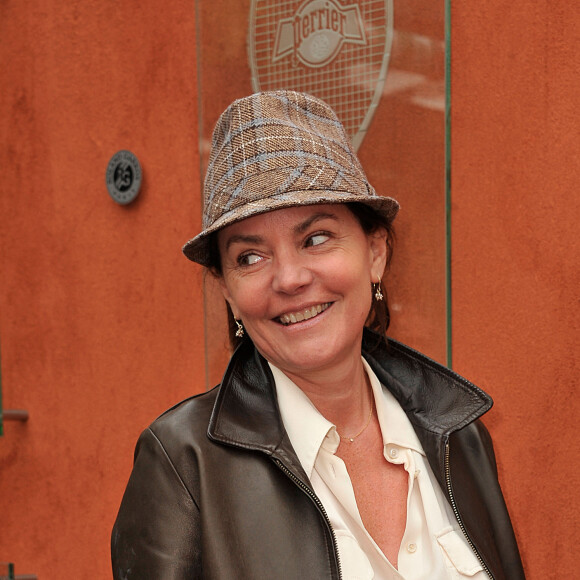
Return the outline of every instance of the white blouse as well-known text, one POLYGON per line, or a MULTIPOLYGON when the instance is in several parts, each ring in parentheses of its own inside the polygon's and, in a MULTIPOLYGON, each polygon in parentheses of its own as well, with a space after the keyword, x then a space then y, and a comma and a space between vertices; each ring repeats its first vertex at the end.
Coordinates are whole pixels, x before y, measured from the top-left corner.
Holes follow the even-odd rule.
POLYGON ((323 417, 300 388, 275 366, 270 364, 275 381, 281 416, 291 442, 315 492, 325 508, 337 540, 343 580, 457 580, 469 578, 473 580, 488 580, 487 576, 467 542, 445 497, 436 480, 420 443, 406 415, 392 394, 382 387, 374 373, 363 358, 363 363, 370 380, 383 439, 385 460, 395 464, 402 464, 408 474, 407 519, 406 527, 398 555, 398 569, 394 568, 364 527, 357 505, 351 480, 343 461, 335 455, 341 440, 335 426, 323 417))

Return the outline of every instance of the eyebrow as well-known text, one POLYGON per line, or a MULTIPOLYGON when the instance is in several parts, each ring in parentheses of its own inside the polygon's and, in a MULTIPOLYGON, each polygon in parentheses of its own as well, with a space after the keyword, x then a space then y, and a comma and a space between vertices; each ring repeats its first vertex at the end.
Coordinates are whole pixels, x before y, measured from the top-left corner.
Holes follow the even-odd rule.
POLYGON ((225 248, 227 252, 231 246, 236 243, 255 244, 259 244, 263 242, 263 238, 261 236, 253 235, 246 235, 236 234, 238 235, 233 235, 227 239, 225 248))
MULTIPOLYGON (((298 234, 301 234, 308 230, 312 225, 318 221, 325 219, 332 219, 338 222, 338 217, 332 213, 324 212, 317 212, 302 222, 293 227, 293 231, 298 234)), ((253 245, 257 245, 263 243, 263 237, 257 235, 243 234, 235 234, 227 239, 225 248, 227 252, 231 246, 236 243, 241 243, 253 245)))
POLYGON ((311 227, 315 222, 325 219, 332 219, 338 222, 338 218, 335 214, 321 211, 314 214, 293 228, 295 233, 303 233, 311 227))

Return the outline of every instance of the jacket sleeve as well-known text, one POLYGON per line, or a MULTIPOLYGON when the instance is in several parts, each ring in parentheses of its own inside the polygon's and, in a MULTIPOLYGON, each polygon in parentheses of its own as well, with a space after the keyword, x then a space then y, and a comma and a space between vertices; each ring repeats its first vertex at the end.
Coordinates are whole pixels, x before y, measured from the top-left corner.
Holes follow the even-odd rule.
POLYGON ((182 580, 200 577, 199 538, 199 509, 183 482, 158 438, 149 428, 143 432, 137 444, 133 469, 119 511, 112 533, 111 544, 113 575, 114 580, 182 580))
POLYGON ((496 478, 498 477, 498 471, 495 453, 492 439, 490 434, 488 430, 481 420, 477 420, 474 424, 474 426, 481 440, 487 457, 490 465, 492 468, 496 478))

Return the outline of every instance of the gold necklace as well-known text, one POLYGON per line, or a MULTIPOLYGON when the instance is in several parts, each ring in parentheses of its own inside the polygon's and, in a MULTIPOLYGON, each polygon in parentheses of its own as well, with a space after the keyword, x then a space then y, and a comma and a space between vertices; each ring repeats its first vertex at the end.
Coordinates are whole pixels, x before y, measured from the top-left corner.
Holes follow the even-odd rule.
POLYGON ((360 431, 356 434, 352 436, 343 436, 339 434, 340 439, 347 440, 352 443, 359 436, 363 433, 370 423, 372 417, 374 406, 374 397, 371 391, 371 406, 369 415, 366 422, 360 431))

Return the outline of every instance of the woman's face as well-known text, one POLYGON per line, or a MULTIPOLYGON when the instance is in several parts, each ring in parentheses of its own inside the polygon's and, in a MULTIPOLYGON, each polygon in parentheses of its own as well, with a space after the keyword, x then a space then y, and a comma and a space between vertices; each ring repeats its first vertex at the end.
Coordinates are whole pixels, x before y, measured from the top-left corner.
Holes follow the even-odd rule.
POLYGON ((337 204, 307 206, 282 209, 251 217, 226 227, 217 234, 223 274, 221 283, 224 295, 237 319, 241 319, 247 332, 262 356, 288 374, 300 376, 313 371, 328 369, 360 355, 363 327, 371 306, 371 284, 382 275, 386 261, 385 231, 367 235, 362 229, 357 219, 345 205, 337 204))

